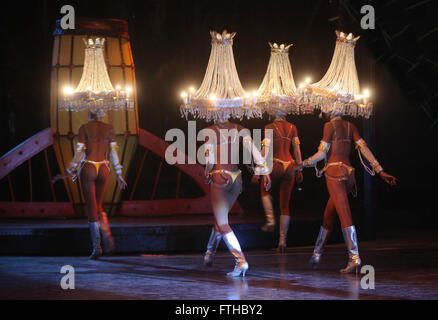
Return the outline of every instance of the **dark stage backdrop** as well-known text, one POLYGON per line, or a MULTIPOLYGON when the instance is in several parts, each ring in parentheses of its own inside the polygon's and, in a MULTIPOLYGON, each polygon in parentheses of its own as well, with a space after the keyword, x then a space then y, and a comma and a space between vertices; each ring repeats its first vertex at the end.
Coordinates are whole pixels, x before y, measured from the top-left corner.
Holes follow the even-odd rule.
MULTIPOLYGON (((139 107, 140 126, 163 138, 168 128, 186 128, 186 122, 179 114, 179 92, 190 85, 199 86, 203 78, 210 52, 210 30, 236 31, 234 50, 237 69, 244 89, 256 89, 263 79, 269 57, 268 41, 294 44, 290 54, 295 80, 298 84, 307 76, 318 81, 328 68, 335 44, 334 30, 338 28, 362 35, 372 31, 364 31, 344 13, 334 11, 333 1, 189 1, 185 0, 171 1, 44 1, 18 2, 1 10, 2 49, 0 58, 2 83, 1 100, 1 154, 49 125, 49 100, 50 62, 55 21, 61 17, 60 8, 67 3, 74 6, 77 17, 124 19, 128 21, 136 70, 139 107)), ((356 59, 361 86, 371 88, 376 112, 371 122, 373 135, 370 142, 371 148, 386 170, 399 178, 399 186, 393 189, 387 188, 379 178, 374 178, 375 217, 380 229, 395 226, 437 226, 434 182, 437 177, 432 154, 436 146, 436 129, 430 129, 430 121, 419 107, 401 90, 399 81, 383 62, 377 62, 365 39, 360 39, 356 49, 356 59)), ((322 135, 323 120, 316 116, 288 117, 298 127, 304 157, 314 153, 322 135)), ((317 180, 312 170, 306 170, 304 190, 300 195, 299 206, 304 207, 310 203, 322 212, 327 196, 323 180, 317 180)), ((262 127, 267 123, 266 119, 244 121, 244 125, 250 128, 262 127)), ((358 173, 359 190, 363 174, 357 156, 353 152, 354 163, 358 173)), ((247 204, 254 198, 254 194, 248 193, 241 198, 247 204)), ((352 121, 362 130, 362 119, 352 121)), ((254 187, 248 186, 247 192, 256 192, 254 187)), ((205 123, 198 121, 198 127, 204 127, 205 123)))

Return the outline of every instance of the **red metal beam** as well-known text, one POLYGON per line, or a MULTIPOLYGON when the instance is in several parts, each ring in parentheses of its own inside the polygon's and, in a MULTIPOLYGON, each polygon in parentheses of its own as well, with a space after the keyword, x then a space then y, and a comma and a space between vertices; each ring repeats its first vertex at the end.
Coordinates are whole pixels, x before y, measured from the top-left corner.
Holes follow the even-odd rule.
MULTIPOLYGON (((162 158, 166 157, 165 156, 165 152, 169 144, 164 140, 143 129, 139 128, 139 138, 138 143, 142 146, 156 154, 162 158)), ((209 193, 208 186, 204 182, 204 170, 202 166, 198 164, 174 164, 177 168, 186 174, 195 181, 202 190, 207 194, 209 193)), ((188 163, 188 157, 189 156, 185 155, 185 162, 188 163)))
POLYGON ((70 202, 0 202, 0 218, 32 218, 39 217, 37 218, 50 217, 71 217, 75 216, 73 207, 70 202))
POLYGON ((7 176, 13 170, 37 154, 53 144, 53 137, 50 127, 33 136, 16 147, 1 157, 0 158, 0 180, 7 176))
MULTIPOLYGON (((172 214, 205 214, 212 213, 211 204, 209 194, 209 188, 204 181, 204 168, 198 164, 175 164, 178 170, 186 174, 197 183, 204 193, 203 197, 190 199, 171 199, 151 200, 129 201, 122 201, 120 212, 120 216, 138 216, 172 214)), ((170 145, 162 139, 145 130, 140 128, 138 144, 158 155, 164 160, 166 148, 170 145)), ((243 209, 237 201, 229 212, 243 214, 243 209)), ((185 162, 188 163, 188 156, 185 154, 185 162)), ((179 192, 179 185, 177 185, 177 195, 179 192)))

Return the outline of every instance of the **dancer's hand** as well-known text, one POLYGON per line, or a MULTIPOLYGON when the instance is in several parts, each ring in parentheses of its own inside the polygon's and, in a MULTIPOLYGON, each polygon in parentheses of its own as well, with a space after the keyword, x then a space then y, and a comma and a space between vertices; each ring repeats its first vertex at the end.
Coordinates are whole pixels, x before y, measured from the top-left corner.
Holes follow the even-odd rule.
POLYGON ((258 175, 253 175, 251 179, 251 183, 254 184, 259 184, 260 180, 260 176, 258 175))
POLYGON ((392 186, 395 186, 397 182, 397 179, 393 176, 384 172, 385 171, 381 171, 380 173, 380 177, 387 183, 392 186))
POLYGON ((263 185, 266 191, 269 191, 271 187, 271 180, 270 175, 263 175, 263 185))
POLYGON ((294 163, 294 164, 292 168, 291 173, 294 173, 303 169, 303 165, 302 163, 300 164, 294 163))
POLYGON ((303 173, 304 172, 300 171, 296 174, 296 181, 298 184, 302 184, 303 182, 303 173))
POLYGON ((63 173, 65 174, 59 174, 52 178, 52 183, 54 184, 59 180, 63 180, 69 177, 70 175, 67 173, 63 173))
POLYGON ((127 183, 126 182, 120 173, 118 176, 117 174, 117 181, 119 188, 123 190, 124 189, 127 187, 127 183))

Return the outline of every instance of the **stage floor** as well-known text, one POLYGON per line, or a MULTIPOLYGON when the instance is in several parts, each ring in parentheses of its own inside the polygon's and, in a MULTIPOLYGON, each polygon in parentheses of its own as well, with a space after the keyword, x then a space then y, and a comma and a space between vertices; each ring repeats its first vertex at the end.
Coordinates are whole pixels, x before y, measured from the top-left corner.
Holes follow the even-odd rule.
POLYGON ((283 255, 278 254, 273 250, 248 250, 246 253, 250 268, 245 279, 227 279, 224 274, 233 268, 233 258, 225 251, 218 252, 214 267, 208 268, 202 265, 202 254, 153 255, 117 256, 105 257, 98 261, 91 261, 84 257, 0 257, 0 299, 193 299, 198 300, 209 299, 258 299, 281 300, 304 299, 438 299, 438 241, 436 237, 436 230, 427 230, 419 232, 387 233, 378 237, 377 241, 360 243, 360 251, 364 264, 373 266, 375 270, 375 289, 362 289, 361 281, 362 274, 342 275, 337 271, 346 264, 346 251, 343 244, 328 245, 319 270, 312 270, 307 264, 312 251, 312 246, 289 248, 287 253, 283 255), (75 290, 63 290, 60 285, 61 278, 65 275, 59 272, 63 265, 72 265, 75 269, 75 290))

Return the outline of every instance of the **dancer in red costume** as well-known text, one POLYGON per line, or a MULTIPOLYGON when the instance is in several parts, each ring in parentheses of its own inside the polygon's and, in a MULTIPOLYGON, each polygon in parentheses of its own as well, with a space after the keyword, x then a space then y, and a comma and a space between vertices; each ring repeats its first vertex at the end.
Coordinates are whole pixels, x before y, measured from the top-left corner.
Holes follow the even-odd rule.
POLYGON ((81 126, 79 130, 77 148, 75 154, 66 171, 66 174, 58 175, 54 178, 54 182, 60 179, 64 179, 71 175, 75 181, 79 176, 85 199, 93 250, 89 258, 96 259, 102 255, 101 237, 102 235, 102 242, 105 253, 112 253, 114 250, 114 240, 111 233, 107 215, 103 209, 103 203, 110 173, 109 162, 106 157, 108 153, 117 177, 118 185, 123 190, 127 185, 122 176, 122 167, 120 164, 117 152, 118 147, 115 139, 113 127, 99 120, 97 114, 90 112, 90 118, 88 123, 81 126))
POLYGON ((348 273, 354 271, 358 272, 358 268, 361 264, 361 260, 359 254, 356 230, 353 224, 351 214, 348 198, 348 193, 353 191, 355 187, 354 169, 351 165, 349 159, 351 148, 351 143, 354 142, 359 152, 359 156, 363 155, 369 162, 372 166, 372 170, 364 166, 370 174, 378 173, 385 182, 392 186, 396 184, 396 178, 384 172, 381 166, 367 146, 365 142, 361 137, 356 127, 348 121, 342 119, 339 114, 333 113, 329 115, 330 121, 325 124, 324 129, 323 138, 316 154, 303 161, 303 164, 294 166, 294 170, 299 170, 303 167, 311 167, 316 166, 316 163, 324 159, 328 156, 327 164, 322 171, 325 175, 327 188, 330 196, 325 209, 323 221, 310 262, 313 265, 319 265, 324 246, 333 228, 335 218, 337 213, 340 220, 343 234, 349 257, 347 266, 339 271, 343 273, 348 273))
POLYGON ((229 224, 228 218, 228 214, 234 203, 242 191, 242 181, 241 172, 237 167, 239 153, 231 150, 238 150, 240 138, 242 138, 243 146, 252 153, 253 159, 256 164, 255 175, 263 175, 263 182, 266 188, 269 188, 270 184, 269 170, 266 166, 266 161, 254 145, 250 136, 241 125, 229 122, 227 116, 223 117, 212 126, 206 128, 211 130, 206 139, 206 173, 207 181, 210 185, 211 200, 215 221, 204 258, 204 263, 207 267, 212 265, 214 256, 222 238, 235 259, 235 269, 231 272, 227 273, 228 276, 235 277, 244 276, 249 266, 241 249, 239 242, 229 224), (221 152, 227 152, 227 155, 221 157, 221 152))
MULTIPOLYGON (((303 181, 303 175, 301 170, 296 174, 292 171, 293 163, 301 164, 302 161, 300 147, 300 143, 297 130, 295 126, 285 120, 284 112, 278 111, 274 122, 265 126, 265 137, 267 136, 267 130, 272 130, 273 135, 272 139, 273 157, 273 168, 271 174, 272 183, 279 185, 279 196, 280 220, 278 251, 284 253, 286 249, 286 242, 290 221, 290 204, 291 194, 296 180, 300 185, 303 181), (292 145, 294 157, 289 153, 292 145)), ((263 231, 274 231, 275 223, 274 211, 270 191, 265 188, 264 184, 260 184, 260 191, 267 222, 262 228, 263 231)), ((265 154, 270 146, 269 138, 264 139, 262 152, 265 154)))

